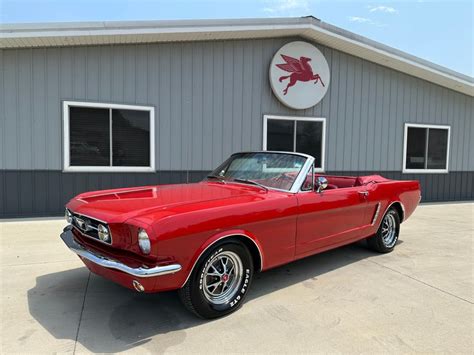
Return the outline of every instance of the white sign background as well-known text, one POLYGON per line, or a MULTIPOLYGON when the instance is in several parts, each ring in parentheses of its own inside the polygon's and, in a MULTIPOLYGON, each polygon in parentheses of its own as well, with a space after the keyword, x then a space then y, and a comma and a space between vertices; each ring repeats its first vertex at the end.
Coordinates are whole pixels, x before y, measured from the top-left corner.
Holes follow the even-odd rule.
MULTIPOLYGON (((316 47, 309 43, 301 41, 295 41, 285 45, 278 50, 272 59, 269 72, 271 87, 276 97, 285 105, 294 109, 307 109, 319 103, 325 95, 328 89, 330 82, 330 73, 328 64, 324 56, 316 47), (315 83, 316 79, 311 79, 307 81, 297 80, 299 74, 286 71, 278 67, 277 64, 288 64, 281 55, 283 55, 294 58, 300 61, 301 56, 312 59, 307 63, 312 67, 313 77, 319 75, 321 79, 315 83), (295 84, 289 87, 285 96, 284 92, 291 80, 295 84), (289 77, 280 81, 280 77, 289 77), (296 80, 292 80, 291 75, 293 75, 296 80), (324 86, 320 83, 324 82, 324 86)), ((310 78, 307 71, 306 79, 310 78)))

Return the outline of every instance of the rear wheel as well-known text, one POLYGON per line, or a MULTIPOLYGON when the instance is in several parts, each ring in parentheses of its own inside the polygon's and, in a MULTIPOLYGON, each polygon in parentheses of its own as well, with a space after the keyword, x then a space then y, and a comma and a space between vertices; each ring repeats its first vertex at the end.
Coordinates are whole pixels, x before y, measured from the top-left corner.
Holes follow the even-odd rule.
POLYGON ((398 212, 394 208, 390 208, 385 215, 382 220, 382 222, 376 234, 366 240, 370 248, 378 252, 382 253, 386 253, 391 252, 394 248, 398 240, 400 228, 400 218, 398 212))
POLYGON ((186 308, 202 318, 217 318, 231 313, 238 309, 242 304, 251 282, 254 269, 252 258, 250 253, 244 245, 237 241, 228 240, 220 243, 207 252, 200 258, 187 282, 179 292, 180 297, 186 308))

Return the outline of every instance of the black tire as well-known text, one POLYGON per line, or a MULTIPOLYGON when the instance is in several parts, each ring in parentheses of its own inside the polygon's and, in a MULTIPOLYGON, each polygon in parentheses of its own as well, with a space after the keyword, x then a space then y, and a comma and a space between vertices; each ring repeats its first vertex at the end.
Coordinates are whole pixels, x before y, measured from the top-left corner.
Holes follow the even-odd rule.
POLYGON ((235 311, 241 307, 245 298, 252 280, 254 270, 253 259, 248 249, 243 244, 236 240, 231 239, 219 243, 208 250, 198 261, 191 275, 185 285, 178 291, 181 301, 187 309, 202 318, 209 319, 221 317, 229 314, 235 311), (220 298, 211 293, 211 291, 217 293, 222 292, 220 298), (224 262, 228 268, 229 274, 224 269, 224 262), (212 289, 213 285, 220 282, 217 288, 212 289), (220 276, 214 275, 223 272, 220 276), (233 271, 229 269, 234 265, 233 271), (226 292, 230 293, 225 297, 226 292))
POLYGON ((399 235, 400 229, 400 217, 398 213, 394 208, 390 208, 384 216, 377 232, 375 235, 367 239, 368 246, 375 251, 382 253, 387 253, 392 251, 397 243, 399 235), (389 227, 393 233, 390 239, 386 231, 389 227))

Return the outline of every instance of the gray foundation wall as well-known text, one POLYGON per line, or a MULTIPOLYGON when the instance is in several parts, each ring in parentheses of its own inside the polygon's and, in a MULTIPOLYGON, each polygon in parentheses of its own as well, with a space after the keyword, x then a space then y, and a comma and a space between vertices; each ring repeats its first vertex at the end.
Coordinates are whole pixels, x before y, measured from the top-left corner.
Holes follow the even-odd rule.
MULTIPOLYGON (((2 196, 0 200, 0 218, 6 218, 23 217, 58 216, 64 213, 64 204, 72 197, 82 192, 102 189, 148 185, 175 183, 197 182, 201 180, 207 175, 209 171, 163 171, 156 173, 122 173, 118 174, 110 173, 70 173, 66 174, 59 171, 42 171, 22 170, 20 171, 0 171, 0 189, 2 196)), ((396 171, 386 171, 381 173, 385 177, 395 179, 415 179, 420 181, 422 189, 422 202, 474 200, 474 172, 452 172, 448 174, 402 174, 396 171)), ((344 175, 367 175, 381 172, 367 171, 349 171, 339 172, 335 171, 327 174, 344 175)))

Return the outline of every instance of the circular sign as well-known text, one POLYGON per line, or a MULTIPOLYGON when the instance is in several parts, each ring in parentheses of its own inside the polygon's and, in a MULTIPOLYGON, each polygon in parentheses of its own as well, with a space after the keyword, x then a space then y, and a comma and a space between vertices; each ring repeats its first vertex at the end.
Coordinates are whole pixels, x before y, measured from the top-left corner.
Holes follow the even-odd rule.
POLYGON ((270 84, 275 95, 282 103, 291 108, 296 109, 306 109, 315 105, 322 100, 328 89, 330 78, 329 66, 323 54, 314 46, 306 42, 300 41, 296 41, 287 44, 280 48, 274 56, 270 66, 270 84))

